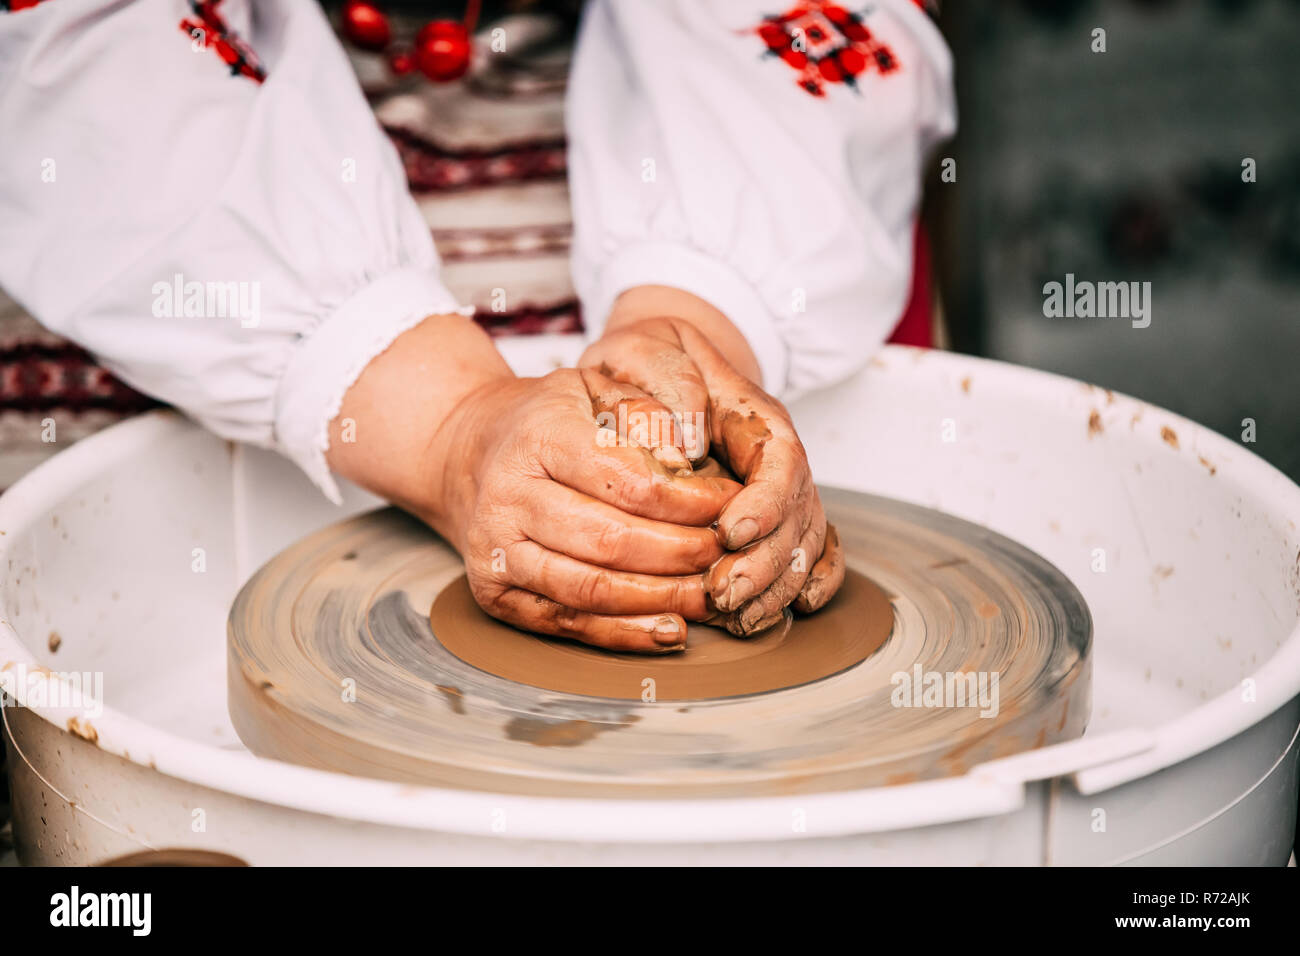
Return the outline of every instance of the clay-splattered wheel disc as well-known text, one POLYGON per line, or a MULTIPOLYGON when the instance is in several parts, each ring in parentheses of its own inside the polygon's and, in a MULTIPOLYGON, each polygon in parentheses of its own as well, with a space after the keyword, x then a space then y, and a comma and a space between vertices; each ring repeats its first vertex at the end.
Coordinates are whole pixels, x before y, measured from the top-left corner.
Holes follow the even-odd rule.
MULTIPOLYGON (((759 795, 866 787, 962 773, 979 762, 1081 735, 1089 714, 1091 618, 1078 590, 1048 562, 999 534, 935 511, 874 496, 823 488, 827 516, 838 527, 849 567, 861 576, 839 613, 851 662, 836 659, 791 687, 737 696, 642 700, 634 690, 617 699, 535 686, 468 664, 441 643, 430 623, 430 606, 464 574, 458 555, 427 529, 393 509, 374 512, 322 530, 280 553, 251 578, 234 602, 229 621, 229 703, 235 727, 252 752, 301 764, 407 782, 538 795, 629 796, 759 795), (859 636, 872 614, 858 611, 876 597, 893 607, 889 634, 859 636)), ((672 674, 655 677, 655 689, 673 686, 672 674)), ((735 665, 759 659, 748 648, 735 665)), ((799 644, 799 632, 792 629, 785 643, 799 644)), ((519 633, 520 645, 540 639, 519 633)), ((632 663, 629 680, 642 687, 632 663)))

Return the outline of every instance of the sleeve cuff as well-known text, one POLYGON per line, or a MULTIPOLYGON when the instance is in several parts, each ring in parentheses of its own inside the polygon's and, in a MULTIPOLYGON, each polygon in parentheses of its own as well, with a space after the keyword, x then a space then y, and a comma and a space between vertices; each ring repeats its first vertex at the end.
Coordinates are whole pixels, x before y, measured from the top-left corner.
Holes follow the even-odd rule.
POLYGON ((584 304, 584 322, 590 337, 597 337, 603 329, 613 303, 622 292, 640 285, 661 285, 675 287, 704 299, 728 317, 745 336, 759 364, 764 390, 779 397, 785 389, 788 369, 788 350, 778 331, 775 319, 756 289, 725 263, 688 246, 667 242, 641 242, 621 248, 601 269, 594 296, 584 304))
POLYGON ((277 447, 299 466, 333 503, 341 503, 340 492, 325 460, 330 444, 328 425, 339 413, 345 394, 371 360, 386 350, 399 335, 415 326, 428 316, 448 313, 473 314, 473 307, 461 307, 437 277, 418 269, 402 269, 384 275, 358 291, 296 345, 279 385, 276 404, 275 435, 277 447))

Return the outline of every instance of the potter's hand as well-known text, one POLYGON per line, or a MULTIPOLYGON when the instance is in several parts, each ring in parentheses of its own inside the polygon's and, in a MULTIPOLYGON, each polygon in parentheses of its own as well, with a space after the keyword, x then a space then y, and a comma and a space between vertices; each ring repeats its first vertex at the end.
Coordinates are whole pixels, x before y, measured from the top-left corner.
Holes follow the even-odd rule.
POLYGON ((788 604, 807 614, 821 608, 844 581, 844 564, 838 536, 827 523, 803 448, 784 406, 754 383, 758 368, 743 338, 728 320, 693 296, 658 286, 626 292, 613 309, 605 335, 585 352, 579 363, 635 386, 664 403, 687 424, 701 423, 702 437, 684 428, 686 450, 696 459, 711 449, 746 485, 724 508, 717 523, 718 538, 729 551, 706 575, 706 587, 728 630, 737 635, 750 635, 777 622, 788 604), (729 351, 735 365, 710 340, 729 351))
POLYGON ((738 488, 726 478, 678 477, 643 448, 602 443, 594 416, 592 396, 605 395, 596 412, 616 408, 616 385, 594 371, 559 370, 541 379, 513 379, 472 393, 453 414, 435 442, 434 456, 442 462, 447 533, 465 559, 473 596, 488 613, 518 627, 625 651, 681 650, 686 638, 685 622, 710 616, 701 572, 722 553, 708 526, 738 488))
MULTIPOLYGON (((608 411, 616 423, 619 404, 671 421, 668 411, 629 386, 616 384, 593 370, 561 370, 539 379, 515 379, 479 332, 452 317, 438 317, 398 339, 392 348, 371 363, 346 398, 341 417, 354 417, 357 451, 341 444, 331 448, 331 464, 416 514, 441 533, 463 555, 473 596, 488 613, 519 628, 621 650, 658 652, 682 649, 686 621, 710 616, 701 573, 724 553, 708 525, 740 487, 726 478, 676 475, 672 451, 666 457, 599 431, 596 415, 608 411), (449 381, 460 382, 453 400, 442 398, 449 381)), ((645 433, 636 436, 642 445, 655 441, 645 433)))

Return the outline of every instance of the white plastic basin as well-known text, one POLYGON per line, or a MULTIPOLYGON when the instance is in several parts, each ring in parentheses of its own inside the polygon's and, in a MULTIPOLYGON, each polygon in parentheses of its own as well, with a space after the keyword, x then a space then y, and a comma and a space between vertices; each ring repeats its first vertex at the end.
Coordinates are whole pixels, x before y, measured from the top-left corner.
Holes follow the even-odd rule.
MULTIPOLYGON (((288 464, 270 453, 229 445, 170 412, 151 413, 84 440, 35 470, 0 499, 0 664, 11 674, 39 665, 56 673, 28 678, 55 696, 73 671, 103 675, 93 714, 47 702, 3 708, 10 753, 17 850, 24 863, 86 863, 148 847, 199 847, 228 852, 257 864, 494 862, 1285 863, 1291 851, 1296 805, 1300 670, 1300 489, 1243 447, 1158 408, 1059 377, 951 354, 889 347, 858 378, 791 406, 820 482, 908 499, 987 525, 1039 551, 1074 580, 1091 606, 1095 627, 1093 719, 1083 739, 982 765, 961 778, 869 790, 789 798, 643 802, 542 799, 409 787, 253 758, 236 739, 225 709, 225 617, 237 588, 258 565, 300 535, 378 502, 350 488, 345 511, 332 507, 288 464)), ((576 339, 547 337, 506 343, 515 368, 532 373, 573 358, 576 339)))

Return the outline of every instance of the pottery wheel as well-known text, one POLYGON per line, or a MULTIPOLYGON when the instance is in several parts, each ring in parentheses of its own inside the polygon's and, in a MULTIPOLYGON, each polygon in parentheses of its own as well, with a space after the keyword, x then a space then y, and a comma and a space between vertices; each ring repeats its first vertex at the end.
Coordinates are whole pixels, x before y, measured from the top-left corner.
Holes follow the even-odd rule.
POLYGON ((484 615, 472 602, 458 555, 427 528, 392 508, 372 512, 316 532, 275 557, 252 577, 235 600, 229 619, 228 704, 241 740, 259 755, 322 768, 412 783, 538 795, 611 796, 738 796, 860 788, 961 774, 977 763, 1081 735, 1090 712, 1091 618, 1080 593, 1057 569, 1031 551, 989 530, 936 511, 876 496, 823 488, 827 518, 838 527, 850 573, 842 591, 818 614, 746 641, 693 625, 685 653, 669 656, 620 655, 516 631, 484 615))

